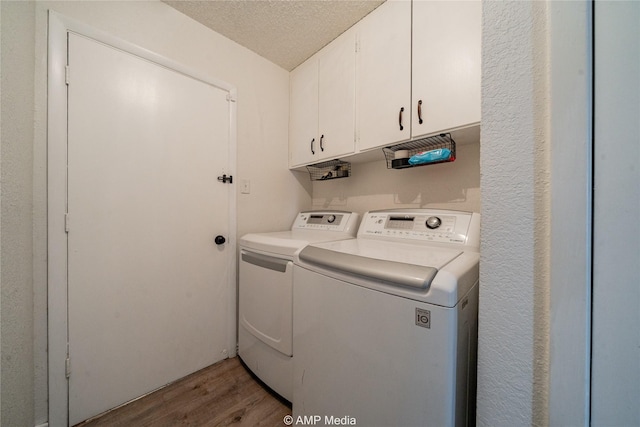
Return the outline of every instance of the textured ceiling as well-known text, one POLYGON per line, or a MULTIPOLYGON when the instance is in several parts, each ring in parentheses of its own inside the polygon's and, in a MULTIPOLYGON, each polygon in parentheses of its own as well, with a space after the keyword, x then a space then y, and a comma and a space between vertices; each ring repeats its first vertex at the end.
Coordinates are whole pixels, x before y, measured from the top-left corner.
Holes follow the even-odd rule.
POLYGON ((162 0, 167 4, 195 20, 290 71, 381 4, 385 0, 208 0, 204 1, 182 0, 162 0))

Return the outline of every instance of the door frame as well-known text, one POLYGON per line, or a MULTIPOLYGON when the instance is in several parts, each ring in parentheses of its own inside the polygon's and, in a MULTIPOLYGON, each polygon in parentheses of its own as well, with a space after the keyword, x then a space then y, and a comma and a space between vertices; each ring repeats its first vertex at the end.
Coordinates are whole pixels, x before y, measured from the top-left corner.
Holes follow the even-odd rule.
POLYGON ((550 252, 549 325, 548 420, 550 425, 590 426, 590 401, 592 249, 592 153, 593 93, 592 48, 593 18, 590 0, 572 2, 547 2, 549 21, 549 109, 550 165, 550 252))
MULTIPOLYGON (((67 370, 68 335, 67 266, 68 257, 67 234, 65 230, 65 214, 67 210, 67 94, 66 75, 67 53, 67 32, 74 32, 216 87, 226 92, 230 107, 229 128, 229 145, 227 167, 221 172, 232 176, 236 170, 237 118, 237 90, 235 86, 197 71, 150 51, 68 17, 50 10, 48 18, 49 31, 48 37, 47 164, 47 234, 48 270, 47 274, 48 302, 48 426, 68 426, 69 404, 67 370)), ((230 308, 228 338, 229 357, 234 357, 236 352, 236 243, 236 193, 234 185, 228 185, 229 210, 228 239, 229 302, 230 308)))

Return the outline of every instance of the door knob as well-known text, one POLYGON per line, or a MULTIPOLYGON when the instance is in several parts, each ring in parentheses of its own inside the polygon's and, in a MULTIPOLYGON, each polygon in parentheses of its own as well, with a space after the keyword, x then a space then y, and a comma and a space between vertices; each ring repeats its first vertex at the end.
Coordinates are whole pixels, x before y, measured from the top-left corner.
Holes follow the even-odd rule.
POLYGON ((219 236, 216 236, 214 242, 215 240, 216 245, 221 245, 225 243, 226 241, 225 237, 221 235, 217 235, 219 236))

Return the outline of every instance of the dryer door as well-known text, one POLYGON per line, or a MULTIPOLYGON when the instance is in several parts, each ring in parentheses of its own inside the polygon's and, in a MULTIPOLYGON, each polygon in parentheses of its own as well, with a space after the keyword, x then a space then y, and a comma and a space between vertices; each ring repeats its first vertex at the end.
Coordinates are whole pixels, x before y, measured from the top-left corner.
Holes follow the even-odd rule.
POLYGON ((288 356, 292 356, 292 295, 293 265, 292 261, 242 249, 240 254, 239 279, 239 314, 240 324, 257 338, 276 350, 288 356))

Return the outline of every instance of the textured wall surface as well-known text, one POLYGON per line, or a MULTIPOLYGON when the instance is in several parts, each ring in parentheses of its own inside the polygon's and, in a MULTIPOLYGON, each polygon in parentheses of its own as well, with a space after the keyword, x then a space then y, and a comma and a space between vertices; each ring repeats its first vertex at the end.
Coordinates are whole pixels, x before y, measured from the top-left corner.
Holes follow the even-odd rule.
POLYGON ((34 4, 30 2, 1 2, 2 14, 2 34, 1 127, 1 204, 2 238, 0 248, 1 270, 0 282, 1 296, 1 318, 0 391, 2 395, 1 426, 34 426, 33 363, 33 295, 32 242, 33 154, 34 88, 34 4))
POLYGON ((546 4, 542 2, 483 2, 482 123, 480 164, 481 172, 482 224, 480 277, 478 394, 478 426, 509 426, 542 425, 547 424, 548 308, 548 191, 547 125, 546 42, 546 4))

